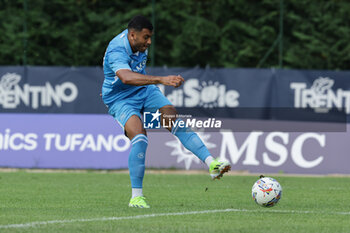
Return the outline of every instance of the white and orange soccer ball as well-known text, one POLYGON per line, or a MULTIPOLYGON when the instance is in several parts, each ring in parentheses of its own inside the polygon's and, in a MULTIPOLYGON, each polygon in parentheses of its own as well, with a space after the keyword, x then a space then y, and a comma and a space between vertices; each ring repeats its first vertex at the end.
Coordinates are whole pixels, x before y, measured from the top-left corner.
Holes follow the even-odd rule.
POLYGON ((269 177, 264 177, 262 176, 259 180, 255 182, 252 188, 252 196, 254 201, 259 205, 265 207, 270 207, 274 206, 278 203, 281 198, 282 194, 282 187, 277 180, 274 179, 269 177))

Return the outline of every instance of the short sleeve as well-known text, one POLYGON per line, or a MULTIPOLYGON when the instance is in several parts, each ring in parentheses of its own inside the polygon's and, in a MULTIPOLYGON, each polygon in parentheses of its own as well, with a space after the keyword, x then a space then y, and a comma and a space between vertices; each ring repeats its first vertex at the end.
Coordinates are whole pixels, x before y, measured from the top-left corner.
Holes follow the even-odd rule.
POLYGON ((125 50, 121 49, 113 49, 113 50, 108 52, 108 62, 110 67, 113 71, 115 74, 118 70, 123 69, 127 69, 131 70, 129 63, 131 58, 130 57, 125 50))

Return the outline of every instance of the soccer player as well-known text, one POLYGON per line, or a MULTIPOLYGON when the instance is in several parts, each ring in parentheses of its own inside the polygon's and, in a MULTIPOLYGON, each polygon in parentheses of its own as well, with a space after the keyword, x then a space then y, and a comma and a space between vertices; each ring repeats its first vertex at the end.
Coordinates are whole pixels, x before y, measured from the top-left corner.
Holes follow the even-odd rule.
MULTIPOLYGON (((132 190, 132 196, 129 203, 129 207, 150 208, 142 192, 145 164, 145 156, 148 143, 148 138, 141 119, 141 113, 146 109, 158 109, 161 114, 161 121, 166 115, 165 122, 173 121, 171 122, 181 121, 181 119, 176 119, 176 110, 170 102, 161 92, 155 84, 161 84, 176 87, 183 85, 184 79, 180 75, 158 76, 146 75, 145 69, 147 60, 148 48, 151 44, 151 38, 153 31, 153 27, 149 20, 142 16, 133 17, 125 30, 111 40, 104 55, 104 62, 103 66, 105 79, 102 88, 102 98, 108 109, 108 113, 114 117, 123 128, 127 137, 131 140, 131 150, 129 155, 128 164, 132 190)), ((229 162, 223 162, 213 158, 208 150, 196 133, 188 128, 182 127, 174 127, 167 125, 167 129, 181 141, 185 148, 192 152, 203 162, 207 164, 212 179, 220 179, 224 173, 231 169, 229 162)))

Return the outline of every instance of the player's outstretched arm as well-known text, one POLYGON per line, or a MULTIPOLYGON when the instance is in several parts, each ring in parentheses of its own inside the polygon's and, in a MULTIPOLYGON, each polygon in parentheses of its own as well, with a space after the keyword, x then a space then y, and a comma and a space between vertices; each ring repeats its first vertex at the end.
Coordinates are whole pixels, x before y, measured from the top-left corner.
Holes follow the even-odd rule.
POLYGON ((116 74, 119 78, 124 84, 139 86, 144 85, 157 84, 161 84, 169 86, 177 87, 181 86, 184 81, 183 77, 179 75, 159 76, 145 75, 131 71, 132 70, 123 69, 117 71, 116 74))

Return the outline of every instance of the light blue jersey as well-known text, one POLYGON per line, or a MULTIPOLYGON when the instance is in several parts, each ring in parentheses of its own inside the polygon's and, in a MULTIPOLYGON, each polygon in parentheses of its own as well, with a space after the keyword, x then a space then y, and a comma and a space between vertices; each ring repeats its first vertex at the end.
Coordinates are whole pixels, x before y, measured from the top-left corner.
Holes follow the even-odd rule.
POLYGON ((127 36, 128 30, 126 29, 121 33, 114 38, 109 44, 105 53, 103 66, 105 79, 103 84, 102 91, 102 97, 104 102, 107 106, 112 103, 119 98, 123 98, 129 95, 131 95, 139 89, 145 88, 145 86, 136 86, 123 84, 120 79, 116 75, 116 71, 123 69, 128 69, 138 73, 145 74, 145 70, 147 59, 148 50, 144 52, 139 52, 133 53, 127 36))
POLYGON ((153 85, 136 86, 123 84, 121 80, 116 76, 116 72, 121 69, 128 69, 134 72, 145 74, 145 68, 147 60, 147 49, 144 53, 140 52, 133 53, 127 36, 128 30, 125 30, 115 37, 109 44, 105 53, 103 66, 105 79, 104 80, 102 88, 102 99, 109 109, 108 111, 120 124, 123 128, 131 116, 136 115, 141 119, 142 118, 140 113, 148 109, 158 109, 166 105, 171 105, 170 101, 163 95, 157 86, 153 85))

